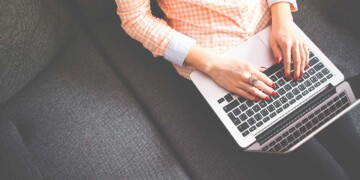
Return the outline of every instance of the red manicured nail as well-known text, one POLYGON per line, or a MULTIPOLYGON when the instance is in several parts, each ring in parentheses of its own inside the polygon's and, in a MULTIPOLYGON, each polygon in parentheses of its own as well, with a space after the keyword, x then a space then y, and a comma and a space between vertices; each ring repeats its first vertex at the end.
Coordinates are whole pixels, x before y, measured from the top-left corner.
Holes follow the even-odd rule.
POLYGON ((309 65, 307 64, 305 68, 308 69, 309 65))
POLYGON ((270 97, 268 95, 265 99, 266 101, 270 101, 270 97))
POLYGON ((295 81, 298 81, 299 79, 299 77, 295 77, 295 81))
POLYGON ((303 72, 300 72, 300 78, 302 78, 303 74, 303 72))
POLYGON ((262 66, 259 68, 267 68, 263 66, 262 66))
POLYGON ((279 56, 277 57, 276 58, 276 63, 279 64, 281 60, 281 57, 279 56))
POLYGON ((254 101, 257 102, 260 100, 257 98, 256 97, 254 101))
POLYGON ((272 88, 275 88, 276 85, 274 84, 276 83, 272 83, 272 88))
POLYGON ((286 77, 288 79, 290 79, 290 75, 287 74, 286 77))
POLYGON ((277 94, 274 90, 272 93, 272 96, 276 96, 277 94))

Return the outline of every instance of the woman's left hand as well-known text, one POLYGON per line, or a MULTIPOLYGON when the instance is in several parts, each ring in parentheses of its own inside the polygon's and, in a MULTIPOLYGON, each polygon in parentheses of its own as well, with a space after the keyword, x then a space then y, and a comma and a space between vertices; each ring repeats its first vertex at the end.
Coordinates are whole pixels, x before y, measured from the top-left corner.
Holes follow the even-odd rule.
POLYGON ((272 31, 270 37, 270 45, 273 51, 277 63, 280 63, 281 58, 283 60, 284 66, 285 75, 288 79, 290 77, 291 67, 291 60, 293 60, 293 67, 294 71, 293 76, 295 80, 299 80, 303 75, 304 69, 307 67, 309 59, 309 54, 308 49, 304 41, 296 30, 293 21, 290 9, 290 4, 285 2, 275 3, 271 8, 272 16, 272 31))

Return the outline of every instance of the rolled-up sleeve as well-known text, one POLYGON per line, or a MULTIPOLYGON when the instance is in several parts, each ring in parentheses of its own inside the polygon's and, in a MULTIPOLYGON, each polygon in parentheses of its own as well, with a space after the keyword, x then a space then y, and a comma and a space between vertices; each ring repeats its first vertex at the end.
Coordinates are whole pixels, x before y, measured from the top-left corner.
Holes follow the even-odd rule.
POLYGON ((293 11, 293 12, 298 10, 298 8, 296 0, 267 0, 268 2, 269 7, 270 7, 274 4, 280 2, 286 2, 290 3, 291 7, 291 11, 293 11))
POLYGON ((116 0, 117 7, 117 13, 121 20, 122 26, 126 33, 134 39, 138 41, 155 56, 165 56, 166 59, 178 65, 182 66, 184 60, 191 47, 195 42, 193 39, 173 29, 162 19, 156 17, 152 15, 150 4, 150 0, 116 0))

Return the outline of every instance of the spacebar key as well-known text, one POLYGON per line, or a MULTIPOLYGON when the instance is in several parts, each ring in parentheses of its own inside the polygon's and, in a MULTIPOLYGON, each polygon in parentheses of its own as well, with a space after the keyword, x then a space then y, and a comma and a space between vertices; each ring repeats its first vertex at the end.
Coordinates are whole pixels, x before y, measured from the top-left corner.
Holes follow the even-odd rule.
POLYGON ((237 100, 232 101, 230 104, 227 105, 223 108, 226 113, 227 113, 236 107, 240 104, 237 100))

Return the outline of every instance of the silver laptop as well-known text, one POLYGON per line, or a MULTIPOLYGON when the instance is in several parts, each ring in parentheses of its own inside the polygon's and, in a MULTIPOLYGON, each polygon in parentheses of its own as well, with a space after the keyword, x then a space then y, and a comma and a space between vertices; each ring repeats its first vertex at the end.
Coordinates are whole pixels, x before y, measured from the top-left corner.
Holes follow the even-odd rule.
POLYGON ((350 80, 344 82, 344 76, 306 35, 294 24, 296 28, 304 39, 309 48, 310 52, 309 68, 305 70, 303 77, 298 82, 284 77, 282 64, 276 64, 271 50, 269 44, 269 38, 271 27, 269 27, 260 32, 238 47, 226 53, 226 56, 238 58, 260 66, 269 67, 264 73, 270 77, 276 84, 276 91, 278 95, 269 101, 252 102, 229 92, 216 84, 213 80, 203 73, 199 71, 194 71, 190 76, 193 82, 233 137, 240 147, 244 148, 245 151, 275 153, 286 153, 291 152, 355 106, 360 103, 360 87, 359 89, 360 76, 354 77, 350 80))

